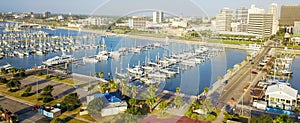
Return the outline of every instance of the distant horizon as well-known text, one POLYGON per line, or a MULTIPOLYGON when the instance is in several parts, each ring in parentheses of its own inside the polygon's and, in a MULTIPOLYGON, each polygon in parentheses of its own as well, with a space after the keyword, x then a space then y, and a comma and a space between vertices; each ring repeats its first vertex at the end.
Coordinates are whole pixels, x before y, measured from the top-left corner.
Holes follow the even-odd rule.
POLYGON ((138 11, 140 15, 143 15, 143 10, 149 10, 147 9, 157 10, 161 10, 165 12, 173 13, 177 16, 190 17, 214 17, 222 8, 227 7, 234 10, 241 7, 250 8, 250 4, 255 4, 258 8, 262 8, 268 11, 268 8, 271 3, 278 3, 279 14, 282 5, 300 5, 300 1, 290 0, 268 0, 264 1, 258 0, 233 0, 229 1, 217 0, 202 1, 198 0, 165 0, 161 1, 157 0, 148 1, 134 0, 91 0, 87 1, 79 0, 75 2, 72 0, 66 0, 62 1, 56 0, 49 1, 41 0, 29 0, 25 1, 11 0, 9 1, 5 1, 0 4, 0 12, 12 12, 23 13, 27 12, 42 13, 48 11, 54 14, 67 14, 71 13, 73 15, 101 16, 123 16, 135 11, 138 11), (172 3, 172 5, 169 4, 172 3))

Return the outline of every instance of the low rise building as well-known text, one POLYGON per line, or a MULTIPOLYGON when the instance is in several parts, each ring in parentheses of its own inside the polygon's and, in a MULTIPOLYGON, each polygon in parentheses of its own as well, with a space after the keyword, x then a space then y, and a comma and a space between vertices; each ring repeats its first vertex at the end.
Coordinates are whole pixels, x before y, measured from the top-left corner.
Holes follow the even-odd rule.
POLYGON ((127 106, 128 106, 126 102, 121 100, 119 94, 120 93, 114 92, 111 93, 107 92, 103 94, 97 93, 99 94, 94 94, 86 97, 87 99, 87 103, 89 103, 91 101, 95 98, 102 98, 102 100, 105 106, 101 111, 101 116, 108 116, 117 114, 123 112, 127 110, 127 106))
POLYGON ((298 106, 297 103, 298 90, 294 89, 286 84, 284 83, 280 84, 277 84, 268 86, 265 93, 265 99, 268 103, 269 108, 270 107, 283 109, 287 110, 291 110, 298 106))

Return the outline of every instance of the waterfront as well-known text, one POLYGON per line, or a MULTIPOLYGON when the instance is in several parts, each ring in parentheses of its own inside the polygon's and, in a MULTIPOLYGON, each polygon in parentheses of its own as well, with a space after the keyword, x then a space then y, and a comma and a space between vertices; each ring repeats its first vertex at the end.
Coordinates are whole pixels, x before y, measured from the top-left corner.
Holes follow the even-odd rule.
MULTIPOLYGON (((218 76, 223 76, 226 72, 227 69, 233 67, 237 63, 241 62, 246 56, 246 51, 234 49, 225 49, 225 53, 223 53, 214 58, 199 65, 191 68, 187 67, 188 70, 184 71, 180 71, 181 74, 166 80, 161 89, 175 91, 176 87, 180 87, 182 92, 187 94, 194 95, 201 93, 205 87, 208 87, 215 82, 218 76), (199 86, 192 86, 195 84, 199 86)), ((164 47, 160 47, 141 52, 137 54, 131 53, 124 55, 119 58, 115 59, 108 59, 107 61, 103 61, 95 63, 85 63, 82 61, 77 61, 77 63, 71 65, 72 72, 85 75, 91 75, 95 72, 103 71, 105 79, 113 78, 116 71, 121 72, 126 72, 126 68, 128 68, 128 63, 131 68, 136 65, 140 62, 141 65, 145 64, 147 60, 151 61, 155 61, 159 54, 159 59, 160 58, 185 51, 193 50, 199 46, 193 46, 186 44, 173 43, 163 42, 158 42, 164 47)), ((61 51, 56 53, 49 53, 45 55, 40 56, 36 54, 30 55, 27 57, 20 58, 18 57, 5 57, 0 60, 0 66, 5 65, 8 63, 17 68, 23 68, 28 69, 33 67, 42 65, 42 62, 46 60, 55 56, 61 55, 61 51)), ((138 46, 142 46, 152 44, 157 42, 153 41, 120 37, 105 37, 106 50, 111 51, 115 51, 121 48, 133 48, 138 46)), ((54 36, 76 36, 91 35, 88 33, 84 33, 70 30, 66 30, 62 29, 53 30, 41 29, 44 31, 54 36)), ((81 58, 87 56, 95 55, 104 48, 100 48, 98 49, 81 49, 77 51, 69 52, 65 54, 70 54, 77 58, 81 58)), ((89 44, 90 42, 98 45, 102 43, 100 39, 104 38, 99 36, 94 39, 89 40, 81 39, 76 39, 82 44, 89 44)))

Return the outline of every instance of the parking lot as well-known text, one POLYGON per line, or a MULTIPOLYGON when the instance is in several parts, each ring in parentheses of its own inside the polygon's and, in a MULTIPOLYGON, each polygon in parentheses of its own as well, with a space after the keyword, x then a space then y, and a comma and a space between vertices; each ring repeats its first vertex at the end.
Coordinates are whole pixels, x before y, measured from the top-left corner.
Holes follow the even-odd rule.
POLYGON ((15 113, 18 117, 19 121, 22 123, 31 123, 35 122, 40 123, 49 123, 51 120, 51 118, 48 118, 38 113, 33 111, 31 106, 28 105, 20 102, 9 99, 3 96, 0 96, 0 104, 3 109, 7 109, 13 113, 15 113))

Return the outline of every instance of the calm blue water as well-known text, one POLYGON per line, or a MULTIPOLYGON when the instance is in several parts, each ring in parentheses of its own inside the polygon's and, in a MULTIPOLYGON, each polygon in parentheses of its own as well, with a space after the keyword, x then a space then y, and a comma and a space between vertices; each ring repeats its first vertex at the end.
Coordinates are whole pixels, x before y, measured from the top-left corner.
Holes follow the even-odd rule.
POLYGON ((300 56, 296 56, 296 57, 293 62, 292 67, 293 75, 290 79, 289 82, 293 88, 297 89, 298 90, 298 94, 300 94, 300 83, 299 85, 300 79, 300 75, 299 77, 300 73, 300 56))
MULTIPOLYGON (((184 71, 180 71, 180 74, 175 77, 166 80, 162 88, 171 91, 175 91, 176 87, 180 87, 182 92, 188 94, 195 95, 201 93, 205 87, 209 87, 216 81, 218 76, 222 76, 226 73, 227 69, 232 67, 236 64, 242 61, 246 56, 246 51, 233 49, 225 49, 225 52, 210 60, 195 67, 189 68, 185 68, 188 69, 184 71)), ((197 48, 197 46, 192 46, 184 44, 170 43, 162 48, 157 48, 142 52, 138 54, 129 54, 118 59, 110 59, 106 61, 99 62, 95 64, 93 63, 83 63, 82 61, 78 61, 79 65, 75 64, 71 66, 72 72, 86 75, 90 75, 96 72, 102 71, 105 73, 104 77, 108 79, 110 74, 111 79, 116 71, 125 73, 128 66, 132 67, 139 63, 142 65, 146 63, 148 58, 151 61, 155 61, 158 56, 161 58, 169 55, 172 53, 177 54, 184 51, 188 51, 197 48)), ((0 66, 4 65, 8 63, 18 68, 22 67, 27 69, 32 67, 42 65, 42 61, 44 61, 57 55, 61 55, 61 53, 50 53, 43 56, 34 55, 30 55, 29 57, 20 58, 16 57, 6 57, 0 60, 0 66)), ((156 43, 157 42, 152 41, 136 39, 117 37, 105 37, 105 42, 107 46, 107 51, 113 51, 117 50, 122 47, 133 47, 156 43)), ((84 33, 75 31, 59 29, 55 30, 50 30, 44 29, 42 30, 56 36, 76 36, 89 35, 89 33, 84 33)), ((97 54, 101 49, 89 49, 85 50, 81 50, 67 53, 67 54, 72 54, 75 58, 80 58, 84 56, 89 56, 97 54)), ((101 44, 101 37, 98 37, 94 39, 90 39, 78 40, 83 44, 93 43, 94 44, 101 44)), ((1 33, 4 28, 0 28, 1 33)), ((159 42, 163 44, 165 42, 159 42)))

